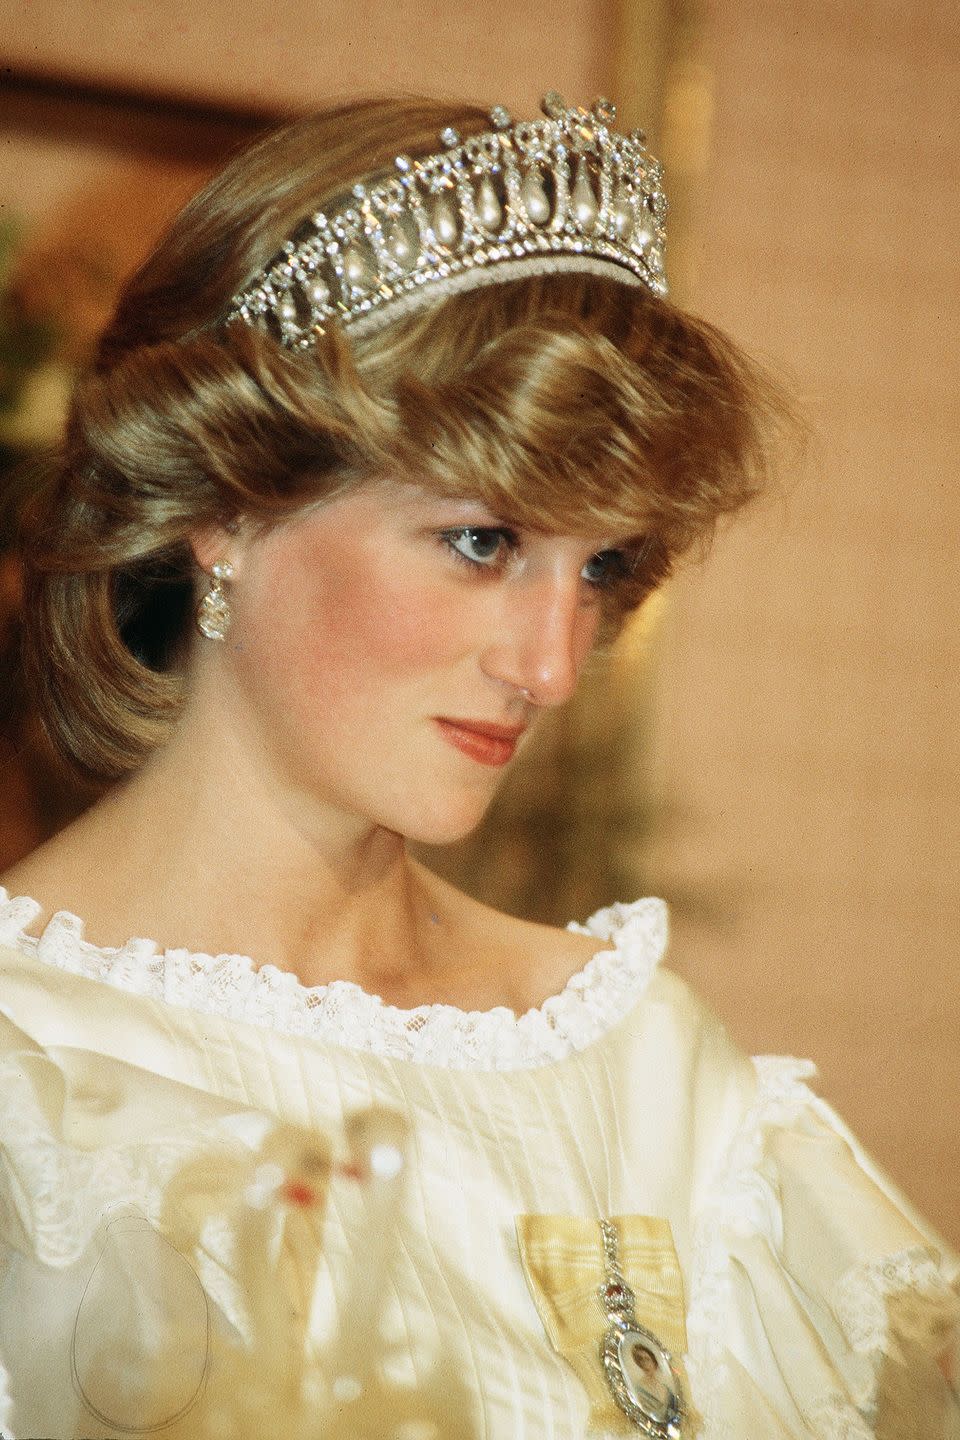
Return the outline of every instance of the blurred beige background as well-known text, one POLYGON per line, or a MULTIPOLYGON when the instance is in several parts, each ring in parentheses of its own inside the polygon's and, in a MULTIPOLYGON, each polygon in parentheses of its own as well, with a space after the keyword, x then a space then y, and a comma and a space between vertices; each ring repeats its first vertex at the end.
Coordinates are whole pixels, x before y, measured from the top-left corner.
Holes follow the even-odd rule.
POLYGON ((717 0, 710 4, 575 0, 558 3, 386 5, 234 0, 15 4, 2 0, 0 198, 53 244, 89 236, 121 265, 131 261, 216 158, 267 117, 359 89, 413 89, 503 102, 528 111, 551 85, 576 100, 607 90, 659 138, 675 203, 672 273, 677 294, 793 378, 816 433, 809 461, 777 498, 719 540, 708 567, 684 574, 659 612, 652 642, 613 671, 628 713, 634 696, 650 733, 632 761, 637 795, 655 794, 666 818, 635 864, 637 882, 701 900, 680 910, 671 962, 707 995, 748 1050, 806 1053, 819 1063, 825 1092, 923 1210, 960 1244, 960 984, 955 967, 960 927, 960 608, 958 468, 960 153, 960 36, 947 7, 932 3, 717 0))

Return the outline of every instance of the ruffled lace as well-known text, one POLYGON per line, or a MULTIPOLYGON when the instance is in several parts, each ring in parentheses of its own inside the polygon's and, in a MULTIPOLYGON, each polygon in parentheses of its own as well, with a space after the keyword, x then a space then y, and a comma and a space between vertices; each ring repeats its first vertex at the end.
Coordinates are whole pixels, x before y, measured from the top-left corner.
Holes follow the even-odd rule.
MULTIPOLYGON (((934 1374, 939 1357, 949 1350, 960 1316, 960 1303, 934 1248, 917 1244, 847 1268, 826 1298, 851 1356, 803 1416, 804 1431, 820 1440, 872 1440, 881 1433, 877 1415, 883 1414, 882 1435, 930 1439, 943 1431, 922 1429, 937 1405, 930 1398, 941 1382, 934 1374)), ((706 1440, 735 1440, 723 1411, 730 1362, 726 1343, 735 1309, 735 1255, 751 1256, 751 1242, 759 1239, 776 1264, 782 1264, 784 1245, 782 1197, 777 1174, 764 1163, 765 1138, 775 1129, 792 1130, 815 1120, 831 1133, 839 1123, 828 1105, 806 1084, 817 1072, 812 1062, 786 1057, 755 1057, 757 1084, 754 1102, 740 1123, 695 1229, 691 1300, 688 1317, 688 1368, 695 1400, 704 1418, 706 1440)), ((787 1357, 803 1340, 783 1330, 778 1339, 787 1357)))
POLYGON ((923 1344, 947 1344, 951 1326, 958 1319, 958 1299, 928 1248, 916 1247, 851 1269, 841 1279, 832 1298, 834 1309, 853 1350, 862 1354, 890 1354, 899 1359, 899 1346, 894 1344, 890 1326, 891 1310, 895 1311, 898 1333, 902 1339, 923 1344))
POLYGON ((313 987, 303 986, 294 975, 267 964, 257 968, 249 957, 232 954, 211 955, 180 949, 160 950, 152 940, 135 938, 116 948, 94 946, 83 938, 83 920, 67 911, 54 913, 38 938, 24 932, 42 911, 38 903, 27 897, 10 898, 0 886, 0 942, 59 969, 164 1002, 384 1056, 457 1069, 516 1069, 554 1062, 588 1046, 619 1021, 643 993, 668 943, 665 902, 649 898, 601 909, 584 924, 571 923, 567 929, 613 945, 596 953, 559 993, 519 1017, 506 1007, 470 1012, 439 1003, 404 1010, 387 1004, 351 981, 337 981, 313 987))
POLYGON ((814 1095, 805 1082, 817 1072, 812 1062, 789 1057, 758 1057, 754 1062, 757 1073, 757 1089, 753 1105, 743 1119, 729 1149, 723 1172, 718 1176, 694 1235, 693 1278, 687 1324, 690 1345, 688 1367, 697 1405, 705 1419, 708 1436, 723 1435, 725 1426, 716 1411, 727 1376, 725 1337, 731 1285, 729 1235, 767 1234, 778 1249, 782 1243, 782 1218, 778 1195, 760 1168, 764 1129, 770 1123, 789 1125, 814 1095))
POLYGON ((59 1073, 51 1059, 38 1053, 28 1068, 19 1052, 0 1060, 0 1132, 3 1136, 4 1174, 8 1188, 5 1224, 0 1226, 0 1237, 16 1246, 16 1232, 10 1228, 15 1215, 35 1255, 43 1263, 61 1269, 76 1262, 105 1221, 122 1211, 133 1211, 158 1226, 166 1187, 177 1170, 198 1152, 215 1151, 226 1158, 247 1155, 260 1140, 267 1126, 267 1118, 245 1113, 152 1135, 147 1143, 140 1141, 85 1149, 68 1143, 50 1124, 41 1095, 37 1094, 38 1065, 47 1067, 52 1084, 59 1073))

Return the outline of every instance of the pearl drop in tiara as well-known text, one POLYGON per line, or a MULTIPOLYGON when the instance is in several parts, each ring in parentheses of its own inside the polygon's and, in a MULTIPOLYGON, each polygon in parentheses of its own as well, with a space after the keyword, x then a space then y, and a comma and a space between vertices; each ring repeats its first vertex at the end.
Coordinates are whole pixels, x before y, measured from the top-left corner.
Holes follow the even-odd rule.
POLYGON ((553 90, 542 99, 543 120, 515 122, 502 105, 490 111, 491 130, 464 140, 451 126, 440 133, 441 152, 422 157, 396 156, 393 170, 363 179, 301 224, 275 260, 232 299, 226 318, 264 327, 287 348, 305 349, 334 321, 360 335, 446 295, 527 275, 565 271, 588 271, 666 294, 664 259, 666 202, 660 165, 647 150, 643 131, 615 132, 616 107, 602 98, 589 109, 570 106, 553 90))

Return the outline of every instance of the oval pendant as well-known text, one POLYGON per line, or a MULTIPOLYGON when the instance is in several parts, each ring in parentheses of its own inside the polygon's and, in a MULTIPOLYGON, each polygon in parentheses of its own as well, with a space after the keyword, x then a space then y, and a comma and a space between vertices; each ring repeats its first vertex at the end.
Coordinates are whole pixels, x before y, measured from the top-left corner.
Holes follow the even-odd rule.
POLYGON ((614 1401, 643 1434, 653 1440, 682 1440, 683 1405, 680 1381, 671 1363, 671 1357, 654 1334, 632 1319, 610 1325, 601 1344, 601 1360, 614 1401))

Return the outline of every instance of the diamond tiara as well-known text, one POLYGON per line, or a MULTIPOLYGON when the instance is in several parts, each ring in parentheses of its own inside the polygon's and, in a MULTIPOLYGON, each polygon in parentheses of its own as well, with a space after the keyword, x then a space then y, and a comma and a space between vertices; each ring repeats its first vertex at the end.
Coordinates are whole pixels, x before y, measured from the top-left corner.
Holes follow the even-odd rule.
POLYGON ((275 260, 232 300, 226 318, 264 327, 288 348, 305 349, 334 321, 360 335, 447 294, 534 274, 579 270, 609 276, 665 296, 664 254, 666 205, 660 165, 647 150, 643 131, 623 135, 612 128, 617 112, 610 101, 599 98, 590 109, 570 106, 553 90, 541 101, 545 119, 516 123, 502 105, 490 111, 491 130, 463 140, 451 126, 440 133, 441 152, 419 158, 397 155, 393 169, 361 181, 301 224, 275 260))

